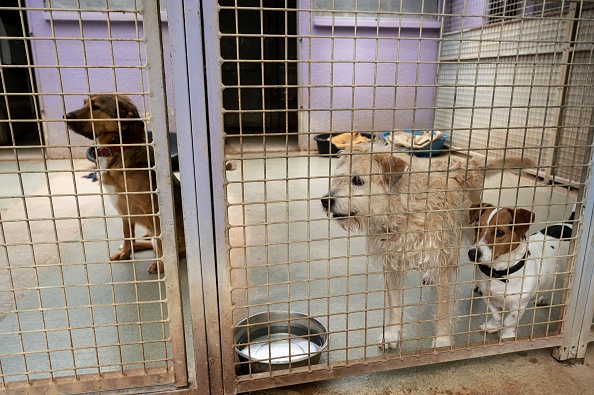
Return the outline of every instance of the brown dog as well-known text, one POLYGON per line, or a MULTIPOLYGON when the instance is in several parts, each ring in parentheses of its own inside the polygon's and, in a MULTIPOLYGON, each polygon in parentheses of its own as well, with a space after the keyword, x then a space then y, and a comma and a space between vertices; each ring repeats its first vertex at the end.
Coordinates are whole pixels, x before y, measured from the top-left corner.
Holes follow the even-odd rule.
MULTIPOLYGON (((154 248, 158 260, 162 256, 161 233, 159 217, 154 214, 159 212, 157 196, 154 192, 156 188, 155 172, 150 169, 153 162, 152 147, 147 147, 144 123, 140 118, 137 108, 126 95, 92 95, 90 99, 85 99, 83 107, 66 114, 67 125, 72 131, 95 141, 97 162, 100 169, 99 176, 105 193, 109 193, 117 210, 122 217, 123 225, 124 241, 118 252, 110 256, 111 260, 128 260, 133 252, 154 248), (147 241, 134 241, 136 222, 149 230, 149 236, 157 236, 152 243, 147 241)), ((185 246, 182 214, 181 209, 181 190, 179 181, 173 176, 173 184, 178 252, 180 257, 185 257, 185 246)), ((147 270, 152 273, 163 272, 162 262, 155 262, 147 270)))

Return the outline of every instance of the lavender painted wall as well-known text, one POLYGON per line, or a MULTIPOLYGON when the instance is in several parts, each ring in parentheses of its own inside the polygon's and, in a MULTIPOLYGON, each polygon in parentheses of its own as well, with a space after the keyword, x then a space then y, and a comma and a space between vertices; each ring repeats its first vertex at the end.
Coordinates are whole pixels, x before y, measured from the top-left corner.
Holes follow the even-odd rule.
MULTIPOLYGON (((65 113, 81 106, 85 97, 90 93, 115 92, 129 95, 140 109, 141 117, 145 110, 149 111, 148 103, 144 106, 142 92, 147 92, 147 77, 138 67, 145 63, 144 44, 134 41, 138 36, 143 39, 142 22, 137 33, 133 14, 115 15, 110 22, 110 30, 103 14, 83 15, 82 34, 86 39, 97 38, 107 39, 110 35, 116 40, 86 41, 81 40, 81 29, 77 13, 53 12, 53 32, 48 13, 36 10, 29 10, 27 16, 32 39, 31 43, 34 65, 43 67, 36 67, 36 79, 44 125, 46 144, 57 147, 48 149, 49 158, 65 158, 70 156, 70 150, 64 146, 68 144, 66 126, 62 120, 65 113), (73 40, 45 40, 40 38, 75 38, 73 40), (58 65, 69 68, 52 67, 58 65)), ((83 156, 89 141, 72 133, 69 138, 72 145, 81 145, 72 150, 74 156, 79 158, 83 156)), ((166 79, 170 81, 169 45, 168 30, 165 23, 163 32, 166 79)), ((44 0, 26 0, 27 7, 39 8, 44 6, 44 0)), ((171 90, 168 90, 168 101, 172 103, 171 90)))
MULTIPOLYGON (((300 149, 316 148, 312 142, 313 134, 344 131, 381 131, 397 129, 419 129, 432 128, 440 25, 438 21, 424 21, 422 31, 418 20, 404 21, 400 30, 396 23, 378 29, 376 20, 359 21, 355 34, 354 26, 336 26, 342 24, 348 25, 348 21, 335 18, 333 31, 331 23, 308 12, 300 12, 299 22, 300 50, 299 85, 311 85, 300 89, 300 109, 313 111, 300 111, 300 149)), ((300 8, 308 8, 308 0, 301 0, 300 8)))
MULTIPOLYGON (((306 150, 314 134, 332 131, 356 131, 432 128, 438 52, 439 21, 425 20, 421 30, 419 21, 405 20, 400 28, 394 21, 382 21, 378 31, 376 20, 359 20, 357 30, 344 20, 335 23, 334 32, 324 18, 315 18, 311 12, 301 11, 298 18, 299 46, 299 85, 312 85, 310 89, 300 88, 300 111, 299 115, 300 147, 306 150)), ((147 78, 137 67, 144 63, 144 51, 141 44, 140 55, 137 42, 130 41, 142 36, 142 24, 137 32, 132 14, 111 17, 111 36, 125 41, 113 41, 113 62, 109 40, 82 42, 78 14, 53 13, 54 35, 47 12, 33 10, 28 12, 34 62, 37 66, 51 66, 36 69, 37 84, 44 121, 46 144, 57 147, 48 149, 50 158, 64 158, 70 155, 65 124, 62 119, 65 113, 80 106, 87 93, 116 92, 130 95, 143 113, 144 107, 141 92, 146 91, 147 78), (35 40, 42 37, 55 37, 73 39, 71 40, 35 40), (75 68, 63 68, 58 72, 57 64, 75 68)), ((108 23, 104 20, 91 20, 83 17, 82 29, 85 38, 109 38, 108 23)), ((72 133, 71 144, 80 146, 72 150, 75 157, 83 157, 88 141, 72 133)), ((166 23, 163 32, 165 59, 169 59, 169 39, 166 23)), ((34 8, 44 7, 43 0, 27 0, 27 6, 34 8)), ((299 9, 311 9, 309 0, 299 0, 299 9)), ((170 63, 165 61, 166 79, 170 81, 170 63)), ((172 103, 172 92, 168 89, 168 102, 172 103)), ((101 14, 94 14, 94 19, 101 19, 101 14)), ((174 119, 170 110, 170 123, 174 119)))

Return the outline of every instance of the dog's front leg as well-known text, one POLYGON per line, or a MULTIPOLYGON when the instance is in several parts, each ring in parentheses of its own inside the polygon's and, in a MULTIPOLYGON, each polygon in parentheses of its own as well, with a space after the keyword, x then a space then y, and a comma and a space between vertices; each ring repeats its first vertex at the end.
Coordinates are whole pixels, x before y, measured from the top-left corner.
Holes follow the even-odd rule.
POLYGON ((503 329, 501 335, 502 339, 512 338, 516 338, 516 329, 525 311, 527 304, 523 302, 518 306, 505 306, 511 310, 505 315, 503 322, 503 329))
POLYGON ((156 255, 156 262, 152 263, 148 268, 148 272, 153 274, 160 273, 164 272, 164 267, 162 261, 162 248, 161 233, 160 222, 159 218, 155 218, 155 230, 154 234, 156 237, 153 241, 154 250, 156 255))
POLYGON ((387 269, 384 273, 384 281, 389 304, 388 313, 388 318, 384 324, 384 329, 383 334, 378 337, 378 346, 383 349, 388 348, 397 348, 401 336, 402 326, 402 311, 404 274, 399 271, 395 271, 391 269, 387 269))
POLYGON ((437 304, 436 315, 435 332, 436 336, 433 342, 433 348, 448 347, 452 345, 453 313, 454 302, 453 304, 451 281, 451 270, 443 270, 438 274, 437 297, 437 304))
POLYGON ((491 314, 491 316, 487 322, 479 326, 479 330, 483 330, 489 333, 494 333, 500 330, 501 328, 502 317, 503 315, 498 307, 493 304, 490 298, 487 301, 487 306, 488 310, 491 314))
POLYGON ((131 203, 127 201, 125 197, 119 197, 116 206, 118 212, 122 215, 122 219, 124 240, 118 251, 109 258, 113 261, 118 260, 129 260, 133 252, 137 252, 153 248, 152 243, 148 241, 135 241, 135 232, 136 222, 133 218, 139 218, 130 216, 128 207, 131 203))
POLYGON ((134 238, 135 226, 135 222, 131 220, 131 218, 125 214, 122 218, 124 239, 123 243, 115 254, 111 255, 110 260, 114 261, 117 260, 126 260, 130 258, 132 250, 132 239, 134 238))

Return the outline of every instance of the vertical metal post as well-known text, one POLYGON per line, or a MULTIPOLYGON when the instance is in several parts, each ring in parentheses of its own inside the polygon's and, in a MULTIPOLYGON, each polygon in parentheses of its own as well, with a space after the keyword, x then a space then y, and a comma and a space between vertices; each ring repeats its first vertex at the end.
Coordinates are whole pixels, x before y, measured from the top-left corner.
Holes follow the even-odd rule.
POLYGON ((200 2, 196 0, 169 0, 167 4, 172 70, 172 78, 177 130, 179 159, 183 201, 188 280, 197 386, 204 393, 222 393, 220 362, 220 348, 218 332, 218 314, 215 257, 212 229, 210 187, 211 181, 209 163, 207 108, 204 83, 204 59, 200 2), (207 318, 209 327, 216 336, 207 337, 207 318))
POLYGON ((206 76, 206 97, 208 105, 208 129, 202 142, 203 146, 198 152, 210 152, 210 161, 201 161, 202 174, 210 170, 212 190, 202 185, 198 198, 200 204, 208 198, 211 199, 212 205, 204 206, 204 212, 199 213, 199 219, 209 220, 205 231, 210 233, 211 244, 208 253, 209 261, 217 266, 209 265, 203 273, 205 284, 215 285, 219 288, 205 294, 205 302, 207 306, 218 306, 220 315, 207 316, 207 333, 209 341, 209 349, 214 350, 217 345, 223 369, 217 377, 211 369, 211 380, 219 380, 211 384, 227 391, 234 387, 235 375, 233 365, 235 356, 232 348, 233 338, 231 329, 232 317, 231 283, 229 265, 227 261, 226 208, 226 195, 224 185, 225 170, 224 155, 224 132, 222 94, 221 63, 219 28, 219 13, 218 2, 212 0, 202 2, 204 35, 204 46, 209 50, 205 52, 206 76), (209 197, 204 195, 210 191, 209 197))
MULTIPOLYGON (((584 202, 582 222, 582 232, 575 260, 574 276, 572 282, 572 289, 567 302, 563 346, 553 349, 553 356, 559 360, 564 360, 574 358, 583 358, 587 342, 586 338, 589 336, 594 310, 594 268, 592 264, 592 258, 594 254, 594 175, 591 168, 594 163, 594 150, 589 149, 590 164, 589 169, 582 170, 582 183, 587 186, 586 193, 582 195, 580 200, 584 202), (585 179, 585 173, 589 173, 589 180, 585 179)), ((589 146, 591 148, 594 133, 591 126, 589 146)), ((591 123, 594 119, 594 113, 591 123)))
POLYGON ((165 279, 171 343, 171 350, 173 358, 173 366, 175 386, 185 386, 188 382, 180 286, 178 271, 178 261, 172 181, 173 176, 170 164, 168 121, 166 102, 166 91, 163 58, 163 46, 162 39, 159 1, 143 0, 143 29, 146 42, 146 66, 149 79, 149 91, 153 132, 153 140, 155 156, 155 167, 159 205, 159 215, 161 227, 161 235, 162 245, 162 261, 165 268, 165 279))
MULTIPOLYGON (((584 358, 588 342, 592 340, 592 319, 594 315, 594 269, 592 264, 586 265, 589 271, 583 275, 583 281, 584 285, 588 284, 587 293, 584 292, 584 297, 586 301, 582 318, 581 330, 579 336, 579 340, 577 346, 577 351, 576 358, 584 358)), ((588 216, 588 221, 590 225, 588 233, 589 233, 589 237, 586 248, 587 250, 584 257, 586 262, 594 262, 594 227, 590 226, 594 223, 594 201, 589 199, 589 204, 584 213, 584 217, 588 216)))

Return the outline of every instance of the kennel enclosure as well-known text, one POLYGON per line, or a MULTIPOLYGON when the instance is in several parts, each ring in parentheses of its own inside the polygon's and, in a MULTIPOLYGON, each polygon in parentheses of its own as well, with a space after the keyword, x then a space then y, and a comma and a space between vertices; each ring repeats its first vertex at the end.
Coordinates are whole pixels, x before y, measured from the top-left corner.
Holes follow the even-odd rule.
POLYGON ((557 359, 582 358, 592 335, 594 309, 592 242, 594 203, 591 172, 594 107, 594 3, 589 1, 448 0, 402 1, 263 0, 147 1, 16 0, 1 5, 0 179, 5 186, 0 193, 0 392, 150 391, 236 393, 338 377, 539 348, 552 348, 557 359), (576 203, 577 213, 569 254, 562 259, 549 305, 529 307, 514 339, 504 341, 477 328, 489 317, 484 297, 473 293, 473 264, 466 255, 468 241, 460 251, 460 266, 451 283, 455 304, 452 348, 432 349, 436 289, 412 270, 405 284, 402 337, 397 349, 382 351, 376 341, 387 319, 384 270, 367 250, 365 236, 339 227, 322 212, 320 198, 327 193, 337 158, 317 152, 316 135, 360 132, 382 142, 382 133, 395 130, 438 130, 449 135, 445 151, 410 159, 426 162, 518 155, 535 160, 537 167, 491 177, 485 184, 482 200, 498 205, 523 207, 536 212, 535 231, 566 219, 576 203), (155 172, 154 198, 159 200, 159 211, 148 214, 162 222, 162 238, 165 275, 151 276, 145 270, 155 258, 150 252, 138 252, 128 261, 109 261, 109 255, 122 243, 121 218, 111 205, 108 191, 84 176, 97 169, 83 155, 91 143, 67 131, 62 115, 81 105, 84 98, 97 93, 130 95, 152 137, 145 146, 154 152, 154 165, 142 170, 155 172), (273 343, 248 335, 240 343, 236 334, 263 325, 248 318, 265 316, 262 333, 269 335, 277 325, 289 328, 273 339, 287 342, 289 367, 274 369, 273 343), (176 132, 183 207, 173 207, 168 131, 176 132), (183 210, 187 258, 179 261, 175 249, 174 210, 183 210), (313 326, 312 321, 328 345, 291 347, 312 337, 313 326), (290 360, 315 351, 321 356, 297 368, 290 360), (27 75, 25 91, 16 91, 11 80, 18 73, 27 75), (258 346, 265 356, 250 358, 258 346))

